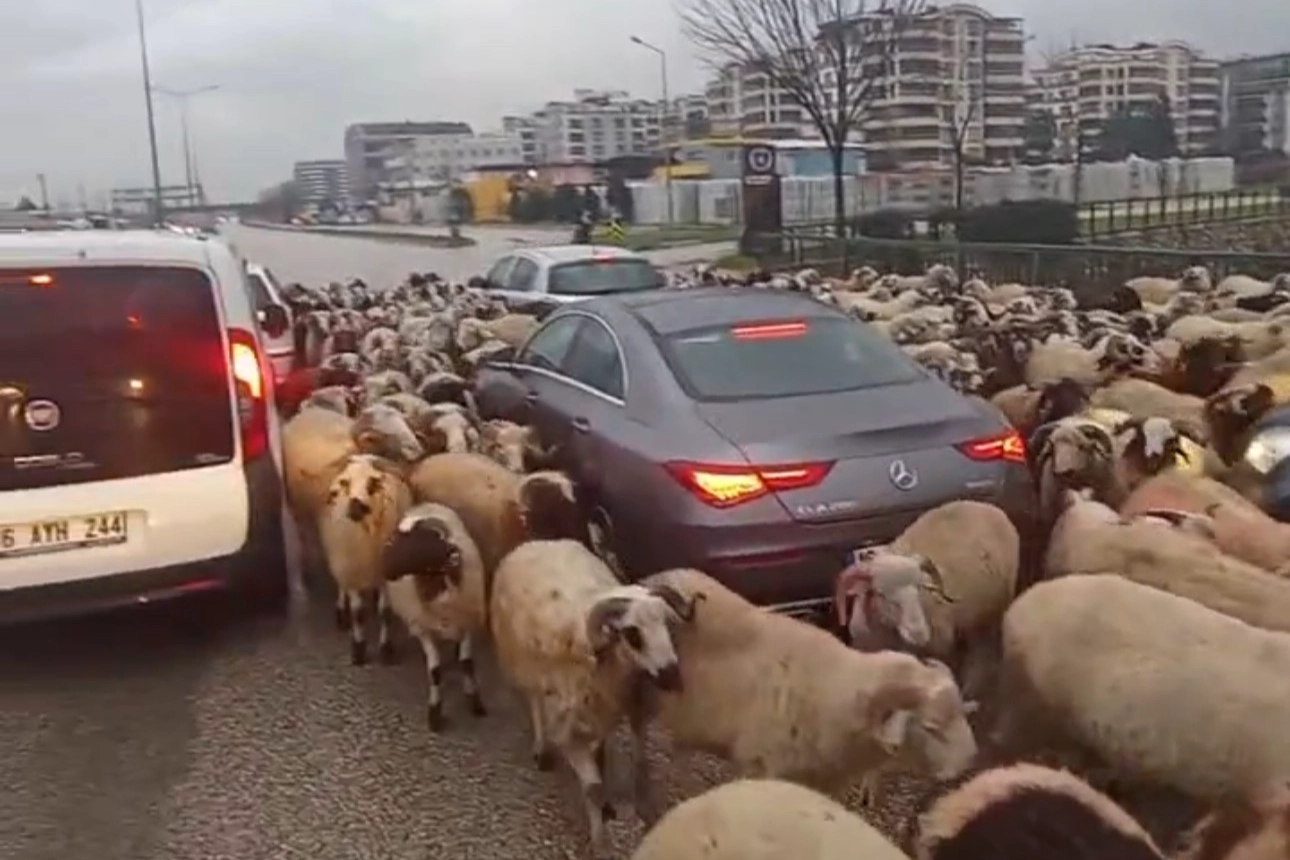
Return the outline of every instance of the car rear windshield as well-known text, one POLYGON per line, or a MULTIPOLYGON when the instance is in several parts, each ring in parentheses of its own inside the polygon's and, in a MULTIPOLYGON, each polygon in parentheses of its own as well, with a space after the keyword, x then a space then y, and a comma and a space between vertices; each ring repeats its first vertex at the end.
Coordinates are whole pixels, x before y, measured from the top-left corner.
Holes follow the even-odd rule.
POLYGON ((893 343, 871 330, 842 318, 814 318, 807 320, 782 320, 684 330, 662 338, 665 357, 682 386, 693 399, 709 401, 759 399, 838 392, 916 381, 923 374, 893 343))
POLYGON ((662 273, 646 260, 613 258, 600 260, 593 259, 555 265, 549 271, 548 293, 563 295, 598 295, 659 289, 664 285, 662 273))
POLYGON ((199 270, 175 267, 101 266, 27 270, 0 270, 0 395, 8 408, 0 416, 0 491, 158 474, 229 461, 234 454, 234 432, 227 356, 211 281, 199 270))

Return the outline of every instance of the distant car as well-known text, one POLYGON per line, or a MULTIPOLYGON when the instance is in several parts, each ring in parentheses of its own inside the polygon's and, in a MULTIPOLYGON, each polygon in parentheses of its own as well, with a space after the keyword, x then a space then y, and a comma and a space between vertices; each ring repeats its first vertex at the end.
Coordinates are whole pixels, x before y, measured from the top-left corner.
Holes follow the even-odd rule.
POLYGON ((280 471, 280 437, 273 409, 273 385, 241 262, 223 242, 160 230, 51 232, 0 236, 0 504, 0 620, 18 620, 215 591, 239 594, 245 604, 282 610, 288 601, 280 471))
POLYGON ((1241 469, 1247 473, 1254 484, 1255 489, 1261 491, 1262 505, 1269 515, 1283 522, 1290 522, 1290 406, 1280 406, 1267 413, 1255 424, 1250 440, 1241 456, 1241 469))
POLYGON ((268 268, 249 261, 244 266, 258 321, 265 339, 265 348, 276 382, 281 383, 292 372, 295 352, 289 305, 283 300, 280 284, 268 268))
POLYGON ((610 294, 617 295, 657 290, 666 286, 665 276, 645 256, 618 247, 598 245, 564 245, 516 249, 497 260, 485 275, 482 291, 504 298, 515 306, 568 304, 610 294))
POLYGON ((961 396, 921 368, 881 334, 806 296, 784 292, 712 288, 617 295, 558 308, 510 360, 485 363, 476 384, 482 416, 532 421, 581 486, 593 515, 593 540, 627 580, 678 565, 700 567, 756 603, 807 615, 827 608, 833 580, 856 549, 891 541, 922 512, 952 499, 969 498, 996 503, 1024 527, 1034 506, 1023 441, 995 409, 983 400, 961 396))

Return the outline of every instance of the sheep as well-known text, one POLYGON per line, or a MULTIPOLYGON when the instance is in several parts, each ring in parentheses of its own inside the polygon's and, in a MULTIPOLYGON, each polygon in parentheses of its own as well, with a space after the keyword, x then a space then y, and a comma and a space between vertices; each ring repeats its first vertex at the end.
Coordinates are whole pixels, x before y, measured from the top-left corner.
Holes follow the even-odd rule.
POLYGON ((1164 304, 1181 290, 1200 293, 1210 293, 1213 289, 1212 277, 1206 268, 1198 266, 1187 268, 1178 280, 1155 277, 1138 277, 1126 282, 1126 286, 1136 292, 1143 301, 1159 304, 1164 304))
POLYGON ((500 419, 494 419, 483 423, 481 430, 481 452, 515 472, 520 473, 525 471, 525 453, 535 445, 533 428, 500 419))
POLYGON ((1041 583, 1016 600, 1003 619, 1003 700, 1010 704, 998 729, 1005 743, 1026 743, 1028 731, 1052 729, 1099 756, 1116 772, 1131 779, 1167 786, 1200 800, 1217 801, 1252 786, 1270 783, 1290 773, 1290 745, 1285 742, 1286 725, 1290 725, 1290 682, 1284 670, 1290 663, 1290 636, 1253 627, 1194 602, 1113 575, 1099 574, 1041 583))
POLYGON ((1229 467, 1236 465, 1245 453, 1257 421, 1274 408, 1276 395, 1270 385, 1259 383, 1231 384, 1208 398, 1204 405, 1204 413, 1213 449, 1223 464, 1229 467))
POLYGON ((1094 407, 1101 407, 1121 410, 1137 418, 1161 417, 1169 419, 1173 425, 1196 441, 1203 443, 1207 441, 1208 431, 1204 413, 1205 401, 1199 397, 1177 393, 1145 379, 1121 379, 1091 393, 1090 404, 1094 407))
POLYGON ((472 713, 482 717, 486 712, 475 677, 473 655, 476 638, 487 630, 486 572, 480 552, 459 516, 450 508, 434 503, 421 503, 408 508, 384 546, 382 560, 390 606, 422 645, 428 668, 428 695, 427 724, 435 733, 444 728, 439 641, 454 642, 466 696, 472 713))
MULTIPOLYGON (((590 845, 596 858, 608 855, 608 841, 603 822, 614 815, 603 790, 603 750, 607 738, 628 715, 638 674, 660 689, 676 690, 684 686, 671 628, 693 618, 693 606, 665 587, 621 586, 604 562, 576 541, 530 541, 509 554, 496 569, 490 602, 490 625, 500 670, 526 699, 532 723, 534 760, 541 769, 549 769, 557 749, 579 778, 589 825, 590 845)), ((632 720, 637 762, 644 762, 644 724, 636 714, 632 720)), ((637 790, 644 792, 644 768, 638 764, 637 790)))
POLYGON ((687 858, 710 860, 785 860, 790 857, 808 860, 908 860, 907 856, 861 818, 829 798, 792 783, 774 780, 737 780, 712 789, 671 809, 644 838, 632 856, 632 860, 681 860, 687 858))
POLYGON ((1282 576, 1290 575, 1290 526, 1276 521, 1232 489, 1207 477, 1166 473, 1152 478, 1136 489, 1121 507, 1121 513, 1130 517, 1153 509, 1166 508, 1205 516, 1213 522, 1213 541, 1226 554, 1282 576))
POLYGON ((871 627, 895 632, 902 651, 911 648, 936 657, 956 669, 966 693, 975 688, 967 681, 980 666, 981 652, 1016 592, 1020 561, 1020 538, 1014 525, 1000 509, 984 502, 962 500, 946 503, 923 514, 888 546, 859 551, 853 565, 838 578, 836 589, 840 611, 846 598, 857 598, 848 625, 854 640, 862 639, 871 627))
POLYGON ((1273 784, 1257 787, 1246 794, 1221 804, 1192 828, 1185 836, 1182 848, 1175 855, 1175 860, 1283 860, 1290 855, 1290 788, 1283 780, 1273 784))
POLYGON ((1164 856, 1145 829, 1115 802, 1069 772, 1023 763, 985 771, 939 799, 919 818, 914 850, 917 860, 1036 860, 1041 857, 1053 860, 1164 860, 1164 856))
POLYGON ((710 752, 729 760, 744 777, 785 779, 828 792, 840 791, 854 779, 862 779, 867 801, 874 800, 877 771, 905 759, 941 781, 961 774, 976 756, 976 741, 965 717, 973 709, 964 703, 950 670, 944 664, 894 652, 864 653, 850 649, 827 632, 795 619, 763 611, 704 574, 691 570, 670 570, 645 578, 641 584, 651 587, 668 586, 697 605, 694 621, 676 633, 677 652, 687 677, 684 691, 655 693, 648 705, 677 746, 710 752))
POLYGON ((1160 358, 1133 335, 1115 333, 1105 336, 1091 349, 1085 349, 1078 344, 1067 341, 1056 341, 1037 345, 1031 353, 1025 367, 1025 382, 1034 388, 1066 378, 1072 379, 1084 386, 1090 388, 1106 382, 1116 376, 1136 372, 1148 374, 1158 372, 1161 367, 1160 358))
POLYGON ((1266 358, 1287 345, 1287 326, 1276 320, 1236 323, 1227 323, 1202 315, 1182 317, 1170 325, 1166 332, 1166 336, 1185 344, 1203 338, 1238 337, 1243 345, 1245 359, 1252 360, 1266 358))
POLYGON ((1053 529, 1044 563, 1045 574, 1051 578, 1075 574, 1097 574, 1112 570, 1131 581, 1189 599, 1257 627, 1290 633, 1290 581, 1227 555, 1205 539, 1178 530, 1164 531, 1150 524, 1119 519, 1108 522, 1102 504, 1079 498, 1067 507, 1053 529))
POLYGON ((449 402, 458 404, 465 408, 473 410, 475 407, 471 384, 455 373, 447 372, 432 372, 425 376, 417 387, 416 394, 430 404, 449 402))
POLYGON ((1095 490, 1100 497, 1118 499, 1123 492, 1118 486, 1114 461, 1116 452, 1115 441, 1109 430, 1097 422, 1081 416, 1073 416, 1039 427, 1028 441, 1027 450, 1038 489, 1038 520, 1042 530, 1047 531, 1061 514, 1061 494, 1064 489, 1088 487, 1095 490))
POLYGON ((351 638, 351 663, 357 666, 367 662, 364 603, 367 596, 376 593, 379 630, 378 652, 381 662, 389 663, 394 661, 393 644, 389 637, 390 610, 383 576, 382 550, 412 502, 411 493, 398 466, 374 455, 358 454, 350 457, 329 487, 327 505, 320 519, 319 529, 326 561, 338 588, 337 621, 341 626, 348 622, 351 638))

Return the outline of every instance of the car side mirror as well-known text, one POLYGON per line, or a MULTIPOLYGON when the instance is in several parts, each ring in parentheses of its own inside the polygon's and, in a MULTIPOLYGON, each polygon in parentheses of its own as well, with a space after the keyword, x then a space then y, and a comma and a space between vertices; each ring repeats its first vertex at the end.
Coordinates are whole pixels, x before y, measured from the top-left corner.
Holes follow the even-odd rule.
POLYGON ((290 327, 290 319, 286 309, 280 305, 272 304, 258 311, 257 315, 262 329, 269 337, 276 338, 285 334, 290 327))

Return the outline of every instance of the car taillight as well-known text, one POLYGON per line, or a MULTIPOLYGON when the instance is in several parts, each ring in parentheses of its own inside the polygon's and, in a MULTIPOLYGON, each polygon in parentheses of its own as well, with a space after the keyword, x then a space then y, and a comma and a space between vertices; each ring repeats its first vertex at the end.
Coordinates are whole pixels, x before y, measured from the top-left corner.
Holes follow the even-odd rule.
POLYGON ((754 500, 772 492, 800 489, 816 485, 823 480, 833 466, 833 462, 821 462, 762 466, 698 463, 682 461, 665 463, 666 470, 679 482, 702 501, 714 507, 728 507, 754 500))
POLYGON ((1001 460, 1016 463, 1027 463, 1025 441, 1016 430, 1009 429, 1000 433, 958 444, 957 449, 971 459, 980 462, 1001 460))
POLYGON ((737 326, 731 329, 732 336, 737 340, 751 340, 782 339, 802 336, 808 332, 808 324, 804 321, 785 321, 756 323, 737 326))
POLYGON ((235 384, 244 459, 253 459, 260 456, 267 450, 269 440, 266 377, 262 358, 257 340, 251 332, 240 329, 231 329, 229 333, 230 351, 230 365, 235 384))

